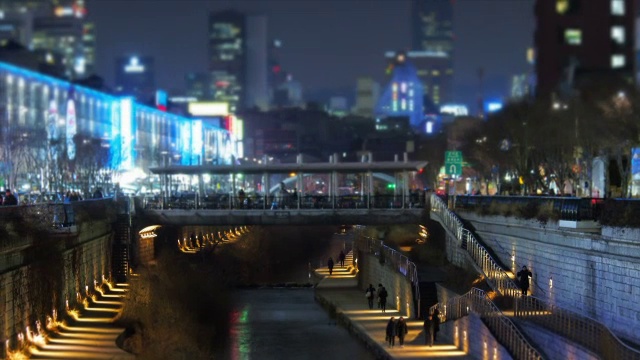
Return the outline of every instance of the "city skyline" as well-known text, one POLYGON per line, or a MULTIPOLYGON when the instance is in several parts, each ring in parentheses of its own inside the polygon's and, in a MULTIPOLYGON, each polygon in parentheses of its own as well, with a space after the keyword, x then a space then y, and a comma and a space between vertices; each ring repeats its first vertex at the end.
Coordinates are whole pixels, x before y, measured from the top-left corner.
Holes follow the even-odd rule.
MULTIPOLYGON (((362 1, 323 1, 325 8, 317 9, 319 1, 299 2, 278 0, 264 1, 220 1, 212 2, 190 1, 170 1, 154 2, 154 16, 140 17, 141 13, 148 11, 150 1, 101 1, 93 0, 88 2, 89 18, 97 24, 97 73, 113 85, 113 63, 117 57, 132 54, 155 57, 157 62, 157 85, 168 90, 184 89, 184 75, 189 72, 205 72, 207 68, 207 28, 209 12, 230 9, 268 15, 268 37, 282 40, 281 61, 283 67, 302 83, 311 100, 323 93, 344 92, 355 93, 356 79, 361 76, 370 76, 385 84, 385 51, 411 49, 410 0, 372 1, 365 6, 362 1)), ((510 76, 526 71, 526 49, 533 44, 533 0, 513 2, 493 0, 459 1, 455 3, 454 23, 455 35, 454 86, 454 100, 473 106, 477 99, 478 89, 477 68, 484 68, 484 98, 492 98, 508 95, 510 76)))

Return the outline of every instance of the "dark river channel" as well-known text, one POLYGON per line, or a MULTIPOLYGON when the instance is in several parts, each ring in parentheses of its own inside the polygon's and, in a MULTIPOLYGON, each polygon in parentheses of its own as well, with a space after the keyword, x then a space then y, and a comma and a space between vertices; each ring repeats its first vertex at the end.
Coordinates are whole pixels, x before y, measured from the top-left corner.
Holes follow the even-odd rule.
MULTIPOLYGON (((297 360, 312 359, 324 360, 333 358, 338 359, 374 359, 361 342, 336 323, 314 299, 314 289, 310 287, 282 287, 268 286, 233 290, 231 294, 232 311, 229 315, 229 330, 227 338, 214 359, 244 360, 249 359, 293 359, 297 360)), ((331 231, 327 234, 310 229, 301 231, 298 241, 288 243, 287 247, 277 251, 270 262, 278 271, 271 272, 265 282, 272 284, 305 284, 319 280, 311 275, 314 268, 322 266, 329 256, 335 257, 346 246, 351 246, 342 241, 332 240, 331 231), (303 247, 309 250, 302 255, 292 256, 294 248, 303 247)), ((285 236, 273 231, 267 235, 272 239, 279 239, 285 236)))
POLYGON ((218 359, 242 360, 247 359, 313 359, 324 360, 333 358, 340 359, 375 359, 355 337, 353 337, 342 327, 336 324, 314 300, 314 290, 310 288, 267 288, 265 289, 239 290, 234 294, 235 307, 231 314, 230 334, 227 342, 216 357, 218 359))

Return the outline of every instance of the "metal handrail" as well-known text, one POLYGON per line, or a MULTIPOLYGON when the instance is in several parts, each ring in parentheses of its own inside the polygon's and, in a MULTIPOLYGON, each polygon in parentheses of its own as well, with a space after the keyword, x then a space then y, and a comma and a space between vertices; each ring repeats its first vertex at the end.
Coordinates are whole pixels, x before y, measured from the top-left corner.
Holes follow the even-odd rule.
POLYGON ((500 311, 498 307, 493 303, 484 291, 473 287, 468 293, 449 299, 443 304, 439 304, 433 305, 428 312, 432 315, 437 307, 440 311, 439 317, 441 322, 445 322, 448 320, 455 320, 465 316, 472 312, 478 314, 497 339, 512 355, 516 359, 543 359, 544 357, 526 338, 512 321, 500 311))
MULTIPOLYGON (((633 349, 619 339, 607 326, 596 320, 547 303, 543 300, 535 297, 520 297, 516 284, 511 280, 512 285, 516 287, 516 291, 509 290, 504 294, 514 298, 520 302, 520 309, 516 311, 515 316, 526 317, 532 320, 536 320, 542 325, 552 324, 547 328, 586 347, 606 359, 625 359, 640 360, 640 350, 633 349), (533 317, 547 314, 549 320, 533 317), (587 329, 587 336, 581 331, 587 329)), ((463 233, 460 227, 464 228, 462 223, 453 212, 449 211, 446 205, 439 197, 433 195, 431 199, 431 210, 437 213, 447 226, 455 225, 456 227, 448 229, 457 234, 463 233), (444 221, 447 217, 456 219, 444 221)), ((482 268, 488 280, 490 278, 485 271, 486 262, 479 263, 477 257, 472 256, 477 264, 482 268)), ((487 254, 486 259, 492 263, 491 267, 499 267, 491 256, 487 254)), ((487 251, 481 245, 477 244, 482 250, 487 251)), ((459 238, 458 242, 463 243, 463 238, 459 238)), ((497 292, 499 287, 492 286, 497 292)), ((473 237, 472 243, 477 243, 473 237)), ((467 242, 467 251, 470 251, 467 242)), ((490 281, 489 285, 493 285, 490 281)))
POLYGON ((372 237, 364 236, 359 231, 356 240, 358 248, 375 255, 382 256, 385 260, 390 259, 390 265, 397 271, 410 281, 414 289, 414 297, 418 305, 416 309, 416 318, 420 318, 420 302, 421 298, 420 294, 419 285, 418 273, 416 264, 410 261, 408 257, 385 245, 383 241, 371 238, 372 237))
POLYGON ((458 241, 458 246, 465 249, 482 271, 490 286, 496 291, 504 295, 514 296, 522 293, 519 287, 509 276, 505 270, 501 268, 485 248, 479 243, 475 237, 469 230, 465 228, 461 220, 452 212, 448 210, 447 206, 438 196, 432 195, 431 202, 431 211, 436 213, 440 218, 449 231, 455 234, 458 241))
POLYGON ((552 305, 539 298, 529 296, 516 298, 514 315, 536 323, 591 350, 602 358, 622 360, 640 360, 640 351, 630 347, 619 339, 607 326, 594 319, 569 310, 552 305))

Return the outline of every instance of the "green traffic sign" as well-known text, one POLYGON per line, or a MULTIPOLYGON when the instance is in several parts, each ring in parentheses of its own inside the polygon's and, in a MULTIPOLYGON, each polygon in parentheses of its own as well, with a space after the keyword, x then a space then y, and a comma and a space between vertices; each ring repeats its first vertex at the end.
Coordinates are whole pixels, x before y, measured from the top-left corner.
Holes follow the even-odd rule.
POLYGON ((462 166, 463 162, 462 155, 461 151, 445 151, 445 171, 447 175, 462 175, 462 166))

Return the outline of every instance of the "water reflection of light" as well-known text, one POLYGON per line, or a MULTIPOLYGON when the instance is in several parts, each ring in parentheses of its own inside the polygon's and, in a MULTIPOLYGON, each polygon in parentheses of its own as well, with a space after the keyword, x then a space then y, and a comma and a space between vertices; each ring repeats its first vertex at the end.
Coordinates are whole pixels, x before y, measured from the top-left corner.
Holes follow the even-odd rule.
POLYGON ((251 330, 248 324, 249 320, 249 314, 250 306, 244 306, 239 312, 236 308, 231 314, 230 325, 230 336, 232 347, 231 359, 236 360, 241 360, 250 359, 251 330))

